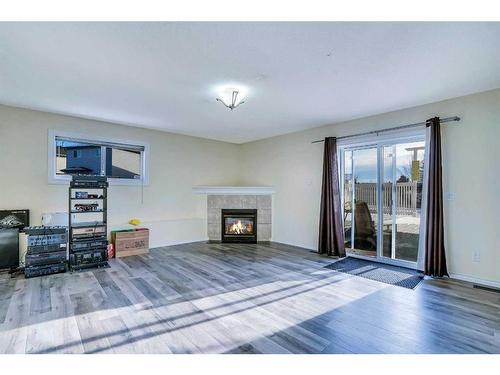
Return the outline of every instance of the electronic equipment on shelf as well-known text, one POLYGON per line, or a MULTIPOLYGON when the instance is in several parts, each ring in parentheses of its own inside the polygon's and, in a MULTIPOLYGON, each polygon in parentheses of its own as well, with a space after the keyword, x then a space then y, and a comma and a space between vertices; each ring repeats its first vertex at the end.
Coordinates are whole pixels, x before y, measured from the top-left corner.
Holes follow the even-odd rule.
POLYGON ((80 204, 75 204, 73 207, 73 211, 82 212, 90 212, 99 211, 99 204, 95 203, 78 203, 80 204))
POLYGON ((107 236, 107 191, 108 183, 106 177, 100 176, 73 176, 69 189, 69 227, 70 231, 69 236, 70 245, 69 252, 69 262, 71 270, 77 270, 86 268, 107 266, 108 255, 107 248, 108 243, 107 236), (80 222, 77 218, 84 218, 89 216, 78 216, 81 214, 87 214, 92 213, 102 216, 102 220, 93 222, 80 222), (98 200, 93 202, 84 200, 98 200), (86 188, 91 191, 85 191, 86 188))
POLYGON ((28 235, 41 235, 60 234, 66 234, 67 232, 67 228, 63 226, 28 226, 30 227, 25 227, 24 230, 28 235))
POLYGON ((75 193, 75 198, 78 199, 102 199, 103 197, 103 195, 89 193, 84 191, 78 191, 76 192, 75 193))
POLYGON ((29 267, 25 268, 25 277, 28 278, 47 275, 58 273, 66 272, 66 263, 57 263, 59 264, 41 265, 43 266, 29 267))
MULTIPOLYGON (((30 246, 28 245, 29 252, 33 254, 39 253, 43 253, 61 251, 66 251, 67 247, 67 243, 58 243, 60 244, 40 245, 36 245, 30 246)), ((28 240, 29 242, 29 238, 28 236, 28 240)))
POLYGON ((28 246, 34 247, 37 246, 53 245, 66 244, 67 240, 67 236, 66 232, 63 234, 49 234, 45 235, 37 234, 34 235, 28 234, 28 246))
POLYGON ((72 227, 70 236, 72 241, 83 239, 89 239, 97 237, 106 237, 107 233, 105 224, 95 224, 97 225, 80 226, 76 227, 72 227))
POLYGON ((67 243, 68 239, 67 228, 58 226, 51 227, 45 226, 33 226, 25 228, 27 250, 24 259, 24 270, 26 278, 45 275, 54 273, 65 272, 67 265, 68 254, 67 253, 67 243))
POLYGON ((102 248, 106 248, 108 244, 108 243, 107 239, 104 239, 100 240, 89 240, 85 241, 73 242, 71 245, 71 249, 73 252, 90 250, 95 249, 102 248))
POLYGON ((77 252, 70 254, 70 264, 72 269, 86 268, 94 266, 103 266, 107 264, 107 249, 96 249, 93 250, 77 252))
POLYGON ((70 187, 75 188, 107 188, 108 186, 107 178, 104 176, 96 176, 78 175, 74 175, 70 183, 70 187))
POLYGON ((28 240, 28 246, 34 247, 37 246, 53 245, 66 244, 67 238, 67 234, 57 234, 53 235, 29 235, 28 240))
POLYGON ((67 254, 66 250, 62 251, 58 251, 45 253, 35 253, 27 252, 25 259, 25 267, 29 267, 41 265, 46 265, 56 263, 61 263, 66 262, 67 258, 67 254))
POLYGON ((39 253, 66 250, 68 237, 67 236, 67 229, 64 227, 51 227, 34 226, 30 227, 26 227, 24 232, 28 235, 27 242, 28 250, 32 253, 39 253))

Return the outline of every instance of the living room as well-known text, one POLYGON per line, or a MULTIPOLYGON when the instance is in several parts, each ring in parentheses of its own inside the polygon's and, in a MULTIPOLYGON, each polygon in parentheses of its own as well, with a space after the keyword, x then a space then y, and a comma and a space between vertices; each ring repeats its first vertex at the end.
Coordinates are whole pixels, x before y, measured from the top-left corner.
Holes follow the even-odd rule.
POLYGON ((500 264, 497 229, 498 170, 497 161, 500 114, 500 22, 197 22, 0 22, 0 168, 2 175, 0 209, 0 354, 113 353, 130 354, 500 354, 500 264))

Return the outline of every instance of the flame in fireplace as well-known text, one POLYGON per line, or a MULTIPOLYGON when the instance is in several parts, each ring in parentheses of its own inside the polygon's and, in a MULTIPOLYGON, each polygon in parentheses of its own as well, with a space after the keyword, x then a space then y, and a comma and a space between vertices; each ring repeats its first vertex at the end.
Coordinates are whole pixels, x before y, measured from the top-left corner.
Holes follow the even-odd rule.
POLYGON ((231 226, 231 232, 238 234, 243 234, 243 233, 246 229, 246 228, 241 222, 241 220, 239 220, 231 226))

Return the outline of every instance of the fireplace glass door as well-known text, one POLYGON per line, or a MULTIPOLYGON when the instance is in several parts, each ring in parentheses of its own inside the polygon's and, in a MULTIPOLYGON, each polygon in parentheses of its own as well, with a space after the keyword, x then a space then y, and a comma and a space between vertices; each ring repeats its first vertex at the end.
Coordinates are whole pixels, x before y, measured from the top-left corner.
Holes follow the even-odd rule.
POLYGON ((257 210, 251 209, 237 209, 232 210, 222 209, 222 226, 221 230, 222 238, 222 242, 248 242, 255 243, 257 239, 257 210))
POLYGON ((252 219, 241 217, 242 218, 234 217, 226 217, 225 220, 225 235, 243 235, 248 234, 253 235, 254 231, 254 224, 252 219))

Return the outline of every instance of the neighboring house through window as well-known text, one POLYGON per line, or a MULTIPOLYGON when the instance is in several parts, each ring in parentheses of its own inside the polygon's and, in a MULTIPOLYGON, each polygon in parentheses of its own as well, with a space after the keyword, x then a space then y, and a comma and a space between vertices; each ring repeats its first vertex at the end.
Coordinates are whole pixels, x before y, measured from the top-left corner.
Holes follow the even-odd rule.
POLYGON ((147 182, 147 157, 148 145, 121 141, 95 139, 77 136, 61 135, 52 132, 49 138, 49 182, 67 181, 71 175, 95 175, 108 177, 112 183, 127 184, 134 184, 147 182))

